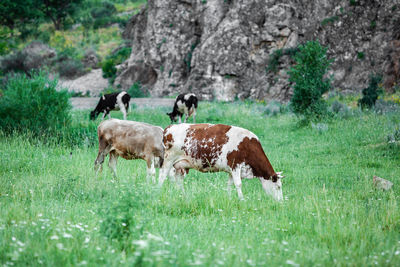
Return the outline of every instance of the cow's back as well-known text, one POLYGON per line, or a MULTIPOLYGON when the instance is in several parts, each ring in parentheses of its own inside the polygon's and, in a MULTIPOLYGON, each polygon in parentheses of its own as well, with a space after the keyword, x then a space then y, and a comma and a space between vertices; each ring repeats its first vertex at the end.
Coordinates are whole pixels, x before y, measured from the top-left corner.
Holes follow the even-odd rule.
POLYGON ((156 154, 158 156, 162 156, 163 152, 162 136, 163 132, 162 128, 145 123, 114 119, 113 119, 102 122, 99 126, 98 131, 99 138, 103 138, 103 141, 112 146, 114 150, 116 150, 119 155, 127 159, 143 158, 145 152, 156 154))

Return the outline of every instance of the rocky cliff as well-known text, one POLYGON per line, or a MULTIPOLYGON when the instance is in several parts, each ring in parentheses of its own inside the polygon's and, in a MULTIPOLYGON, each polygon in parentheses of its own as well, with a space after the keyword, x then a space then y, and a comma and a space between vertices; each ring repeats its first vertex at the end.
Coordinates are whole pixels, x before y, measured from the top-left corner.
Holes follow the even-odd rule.
POLYGON ((238 98, 274 99, 284 101, 290 98, 291 92, 286 71, 293 62, 292 55, 295 47, 309 40, 318 40, 328 48, 329 57, 336 59, 332 65, 333 85, 339 90, 359 91, 368 84, 368 76, 374 72, 384 75, 384 86, 390 90, 400 79, 400 4, 398 0, 330 0, 315 0, 311 1, 295 0, 282 1, 270 0, 148 0, 147 6, 130 19, 123 36, 132 42, 132 53, 128 61, 124 63, 116 80, 116 84, 127 90, 137 80, 148 88, 153 96, 162 96, 174 94, 178 92, 194 92, 203 99, 232 100, 238 98))

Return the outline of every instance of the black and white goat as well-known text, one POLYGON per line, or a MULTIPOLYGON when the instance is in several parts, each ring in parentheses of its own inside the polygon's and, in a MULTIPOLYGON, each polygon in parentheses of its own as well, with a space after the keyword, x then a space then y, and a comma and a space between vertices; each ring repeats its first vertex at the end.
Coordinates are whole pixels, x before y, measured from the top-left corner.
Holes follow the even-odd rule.
POLYGON ((190 117, 193 113, 193 122, 195 123, 196 110, 198 106, 198 100, 194 93, 190 93, 188 94, 180 94, 176 99, 174 105, 173 110, 171 113, 167 113, 171 120, 171 122, 176 122, 178 116, 179 118, 179 123, 182 123, 181 119, 184 113, 185 117, 184 122, 186 123, 188 117, 190 117))
POLYGON ((112 110, 120 110, 123 114, 124 120, 126 120, 127 113, 129 106, 129 102, 131 98, 131 96, 127 93, 123 91, 124 92, 116 93, 106 94, 101 97, 96 107, 90 114, 90 118, 91 120, 95 120, 99 114, 99 113, 103 112, 102 121, 107 114, 111 120, 111 117, 109 113, 112 110))

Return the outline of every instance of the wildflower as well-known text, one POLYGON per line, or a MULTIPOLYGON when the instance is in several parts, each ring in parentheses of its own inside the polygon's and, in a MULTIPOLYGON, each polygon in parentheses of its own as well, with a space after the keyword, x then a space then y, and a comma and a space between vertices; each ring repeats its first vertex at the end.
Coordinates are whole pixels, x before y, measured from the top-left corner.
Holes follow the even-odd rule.
POLYGON ((287 260, 286 263, 286 264, 294 266, 300 266, 300 265, 291 260, 287 260))
POLYGON ((64 233, 63 236, 65 238, 72 238, 73 236, 72 235, 68 233, 64 233))
POLYGON ((56 235, 54 235, 49 238, 52 240, 57 240, 60 238, 56 235))

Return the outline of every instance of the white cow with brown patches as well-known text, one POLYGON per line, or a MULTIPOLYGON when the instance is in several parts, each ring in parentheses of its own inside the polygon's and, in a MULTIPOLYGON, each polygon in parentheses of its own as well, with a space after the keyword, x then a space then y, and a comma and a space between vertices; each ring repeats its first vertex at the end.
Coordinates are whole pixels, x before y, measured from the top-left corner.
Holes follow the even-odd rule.
POLYGON ((146 161, 147 165, 147 180, 149 180, 151 175, 153 182, 155 181, 155 165, 161 166, 163 161, 164 147, 162 142, 163 134, 163 129, 160 127, 151 125, 146 123, 122 120, 115 119, 111 119, 102 122, 98 127, 99 151, 96 159, 94 168, 96 172, 101 171, 104 159, 109 153, 109 166, 113 172, 115 178, 116 176, 116 167, 118 156, 128 160, 137 159, 142 159, 146 161))
POLYGON ((216 172, 223 171, 229 173, 228 192, 233 182, 235 185, 240 199, 244 199, 241 189, 241 178, 258 178, 260 181, 265 192, 270 195, 276 200, 281 201, 283 197, 281 186, 281 173, 276 173, 265 154, 259 140, 256 135, 245 129, 233 126, 218 124, 179 124, 177 125, 171 125, 164 130, 163 141, 165 147, 163 167, 160 169, 159 184, 162 185, 171 169, 175 167, 176 179, 181 182, 189 169, 195 169, 204 172, 216 172))

